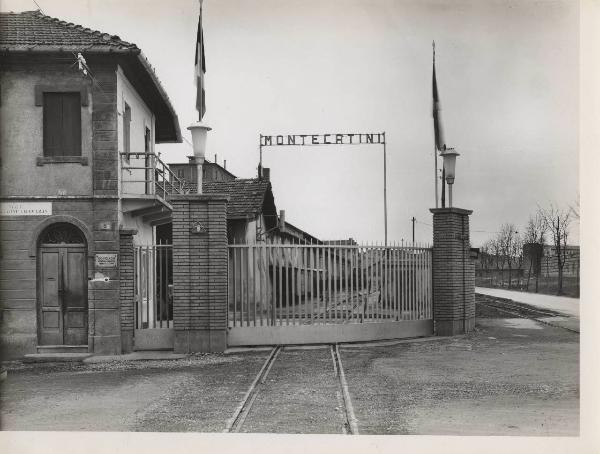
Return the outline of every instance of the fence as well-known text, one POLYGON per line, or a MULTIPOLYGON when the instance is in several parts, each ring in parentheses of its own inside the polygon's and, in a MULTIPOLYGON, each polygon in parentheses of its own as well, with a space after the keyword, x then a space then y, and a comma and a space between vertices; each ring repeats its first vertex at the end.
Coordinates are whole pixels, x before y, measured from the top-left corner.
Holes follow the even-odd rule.
POLYGON ((229 246, 229 328, 246 327, 362 323, 432 319, 432 256, 430 247, 362 246, 352 245, 260 244, 253 245, 235 244, 229 246))
POLYGON ((185 182, 179 179, 159 157, 157 154, 149 152, 122 152, 120 154, 122 159, 121 164, 121 191, 123 195, 158 195, 164 199, 168 198, 170 194, 181 194, 185 192, 185 182))
POLYGON ((172 266, 172 245, 160 244, 148 246, 135 246, 134 262, 135 270, 134 276, 135 302, 135 329, 166 328, 173 328, 173 311, 172 288, 173 279, 172 266))

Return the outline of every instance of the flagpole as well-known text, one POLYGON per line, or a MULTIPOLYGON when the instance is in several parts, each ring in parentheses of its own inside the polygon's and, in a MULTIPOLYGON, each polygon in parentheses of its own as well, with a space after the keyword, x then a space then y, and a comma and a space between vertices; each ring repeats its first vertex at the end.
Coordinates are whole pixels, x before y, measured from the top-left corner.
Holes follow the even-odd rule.
MULTIPOLYGON (((435 207, 438 208, 439 206, 439 201, 438 178, 437 176, 438 168, 437 143, 434 136, 434 176, 435 198, 435 207)), ((432 42, 433 52, 433 64, 435 68, 435 41, 432 42)))
POLYGON ((435 207, 437 208, 439 207, 438 198, 439 191, 438 190, 438 179, 437 175, 438 169, 438 162, 437 149, 434 143, 434 172, 435 192, 435 207))

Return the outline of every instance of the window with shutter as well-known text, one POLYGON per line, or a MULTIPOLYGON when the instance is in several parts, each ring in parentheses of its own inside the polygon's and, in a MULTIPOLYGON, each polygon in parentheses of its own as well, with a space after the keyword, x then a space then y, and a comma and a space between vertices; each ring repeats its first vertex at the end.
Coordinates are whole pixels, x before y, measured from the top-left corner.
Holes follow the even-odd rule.
MULTIPOLYGON (((131 114, 131 109, 129 105, 125 103, 123 118, 124 150, 125 153, 131 153, 131 136, 130 132, 131 114)), ((129 154, 125 154, 126 158, 128 161, 130 158, 129 154)))
POLYGON ((43 92, 43 149, 45 157, 74 156, 81 156, 81 96, 80 92, 43 92))

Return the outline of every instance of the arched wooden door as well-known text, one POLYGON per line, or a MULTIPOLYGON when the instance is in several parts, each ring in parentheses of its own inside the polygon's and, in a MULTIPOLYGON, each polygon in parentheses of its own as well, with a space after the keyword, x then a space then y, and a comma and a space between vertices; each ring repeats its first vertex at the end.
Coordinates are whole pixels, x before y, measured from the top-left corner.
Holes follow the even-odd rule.
POLYGON ((87 345, 88 341, 87 265, 87 248, 84 235, 77 227, 67 223, 58 223, 50 226, 42 232, 39 243, 38 264, 38 345, 87 345))

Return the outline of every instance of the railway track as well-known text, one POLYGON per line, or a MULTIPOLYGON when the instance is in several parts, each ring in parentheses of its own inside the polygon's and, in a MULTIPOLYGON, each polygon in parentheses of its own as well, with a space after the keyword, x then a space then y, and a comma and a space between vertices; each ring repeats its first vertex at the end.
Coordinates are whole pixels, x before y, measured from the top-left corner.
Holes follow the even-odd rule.
POLYGON ((517 304, 513 302, 500 301, 491 301, 487 300, 483 301, 480 300, 475 303, 481 304, 489 308, 491 308, 522 318, 530 319, 545 325, 563 329, 575 333, 579 334, 579 331, 567 327, 552 323, 549 321, 539 319, 542 317, 555 317, 560 316, 555 312, 548 311, 541 309, 527 307, 521 304, 517 304), (523 314, 522 312, 528 313, 529 315, 523 314))
MULTIPOLYGON (((261 392, 270 371, 285 347, 279 346, 275 346, 270 352, 267 358, 248 389, 232 416, 227 422, 223 432, 228 433, 235 433, 241 431, 247 418, 250 414, 257 397, 261 392)), ((350 435, 355 435, 359 433, 358 428, 358 422, 355 416, 340 354, 338 344, 330 344, 329 347, 332 359, 334 375, 337 382, 338 391, 337 401, 342 410, 343 421, 342 424, 342 433, 350 435)))

